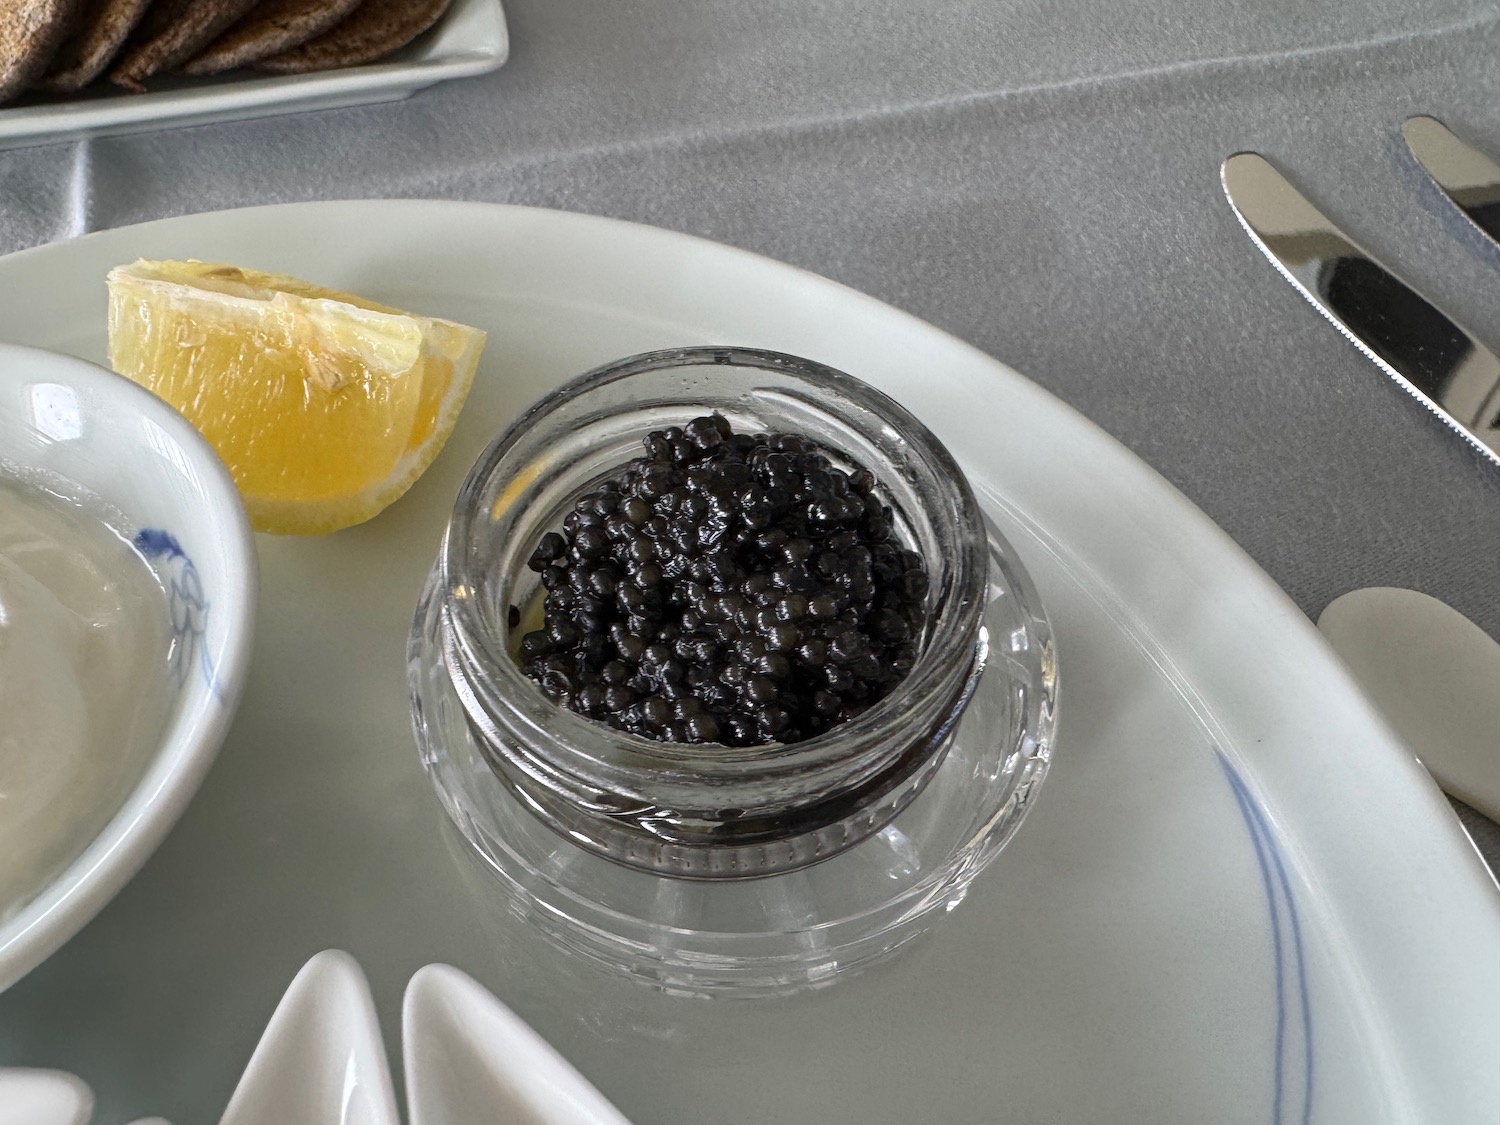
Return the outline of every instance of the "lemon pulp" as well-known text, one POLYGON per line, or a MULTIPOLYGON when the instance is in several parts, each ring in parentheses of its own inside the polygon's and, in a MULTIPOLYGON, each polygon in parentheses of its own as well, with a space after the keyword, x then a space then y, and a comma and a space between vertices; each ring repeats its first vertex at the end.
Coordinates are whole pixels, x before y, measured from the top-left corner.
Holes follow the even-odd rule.
POLYGON ((415 316, 291 277, 196 261, 138 261, 109 272, 109 355, 115 370, 150 389, 185 415, 213 445, 241 491, 253 526, 260 531, 288 534, 321 534, 368 520, 406 492, 444 444, 470 387, 485 333, 450 321, 415 316))

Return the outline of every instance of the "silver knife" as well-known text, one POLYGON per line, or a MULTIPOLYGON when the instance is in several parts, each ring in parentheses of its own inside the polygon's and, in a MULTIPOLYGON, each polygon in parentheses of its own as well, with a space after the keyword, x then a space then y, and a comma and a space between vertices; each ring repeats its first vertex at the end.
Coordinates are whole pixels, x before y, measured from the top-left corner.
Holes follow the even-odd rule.
POLYGON ((1429 116, 1414 116, 1403 122, 1402 131, 1409 149, 1434 182, 1470 221, 1493 240, 1500 244, 1500 165, 1459 139, 1441 122, 1429 116))
POLYGON ((1220 169, 1223 188, 1241 224, 1274 266, 1326 317, 1385 372, 1491 460, 1500 465, 1500 358, 1349 238, 1303 196, 1263 157, 1248 152, 1230 156, 1220 169))

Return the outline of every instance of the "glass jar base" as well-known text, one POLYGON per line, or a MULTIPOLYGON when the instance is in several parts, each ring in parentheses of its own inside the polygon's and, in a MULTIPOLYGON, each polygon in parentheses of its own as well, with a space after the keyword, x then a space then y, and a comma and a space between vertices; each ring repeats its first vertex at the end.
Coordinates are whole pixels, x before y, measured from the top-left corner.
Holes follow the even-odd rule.
POLYGON ((615 863, 570 841, 542 821, 493 771, 473 739, 439 652, 440 599, 430 587, 418 609, 409 656, 414 721, 422 761, 450 818, 514 910, 562 949, 670 992, 695 995, 779 995, 827 985, 890 954, 931 927, 962 900, 975 877, 992 861, 1020 824, 1048 767, 1055 706, 1055 666, 1050 630, 1012 591, 1028 585, 993 535, 990 541, 992 579, 983 621, 990 652, 968 708, 952 733, 941 765, 920 795, 893 822, 850 849, 808 868, 755 879, 713 882, 666 877, 615 863))

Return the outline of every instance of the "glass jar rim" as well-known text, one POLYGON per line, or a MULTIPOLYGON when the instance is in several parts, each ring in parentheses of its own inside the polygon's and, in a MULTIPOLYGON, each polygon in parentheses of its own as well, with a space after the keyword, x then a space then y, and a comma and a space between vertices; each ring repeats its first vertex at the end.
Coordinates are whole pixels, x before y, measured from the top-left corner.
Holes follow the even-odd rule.
POLYGON ((965 646, 974 651, 989 577, 986 530, 973 490, 951 454, 923 423, 885 393, 833 367, 786 353, 733 346, 706 345, 652 351, 620 359, 585 372, 534 402, 481 452, 459 490, 440 555, 448 621, 457 639, 483 659, 509 716, 564 753, 597 762, 589 746, 608 746, 627 770, 666 771, 700 781, 735 781, 751 765, 766 774, 793 773, 842 762, 893 720, 911 711, 952 678, 952 654, 965 646), (453 597, 453 591, 479 588, 469 568, 487 512, 481 502, 488 487, 529 428, 539 419, 587 393, 651 370, 699 366, 727 366, 787 373, 832 391, 876 416, 894 432, 941 491, 945 502, 926 517, 951 533, 952 557, 946 560, 949 576, 928 625, 926 642, 908 674, 865 712, 819 735, 793 743, 767 743, 745 747, 661 742, 634 735, 575 713, 549 700, 510 655, 503 636, 496 636, 475 597, 453 597))

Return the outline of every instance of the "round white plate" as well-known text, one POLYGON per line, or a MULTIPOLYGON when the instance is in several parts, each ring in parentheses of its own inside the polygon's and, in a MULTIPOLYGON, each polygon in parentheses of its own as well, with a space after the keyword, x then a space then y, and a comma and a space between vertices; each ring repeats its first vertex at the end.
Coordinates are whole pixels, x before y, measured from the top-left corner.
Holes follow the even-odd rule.
POLYGON ((392 1049, 403 983, 431 960, 461 967, 528 1021, 637 1125, 661 1122, 1115 1121, 1257 1123, 1493 1120, 1500 1097, 1500 897, 1437 790, 1359 694, 1310 623, 1218 529, 1120 445, 1012 371, 925 324, 830 282, 723 246, 605 219, 490 205, 368 202, 307 204, 187 217, 109 232, 0 259, 0 338, 103 358, 105 270, 137 256, 216 259, 283 272, 484 327, 491 337, 469 405, 445 453, 407 497, 371 524, 321 540, 259 540, 263 584, 255 661, 238 721, 194 805, 133 884, 67 947, 0 999, 0 1063, 66 1067, 94 1087, 104 1120, 148 1112, 201 1121, 225 1103, 289 976, 318 949, 341 946, 366 966, 392 1049), (901 400, 948 443, 1033 574, 1057 633, 1062 701, 1052 774, 1023 830, 942 928, 892 961, 827 990, 776 1001, 704 1002, 659 995, 556 953, 520 926, 453 840, 416 759, 407 716, 402 653, 412 611, 459 481, 484 443, 533 397, 591 366, 637 351, 693 343, 735 343, 800 353, 863 377, 901 400))

